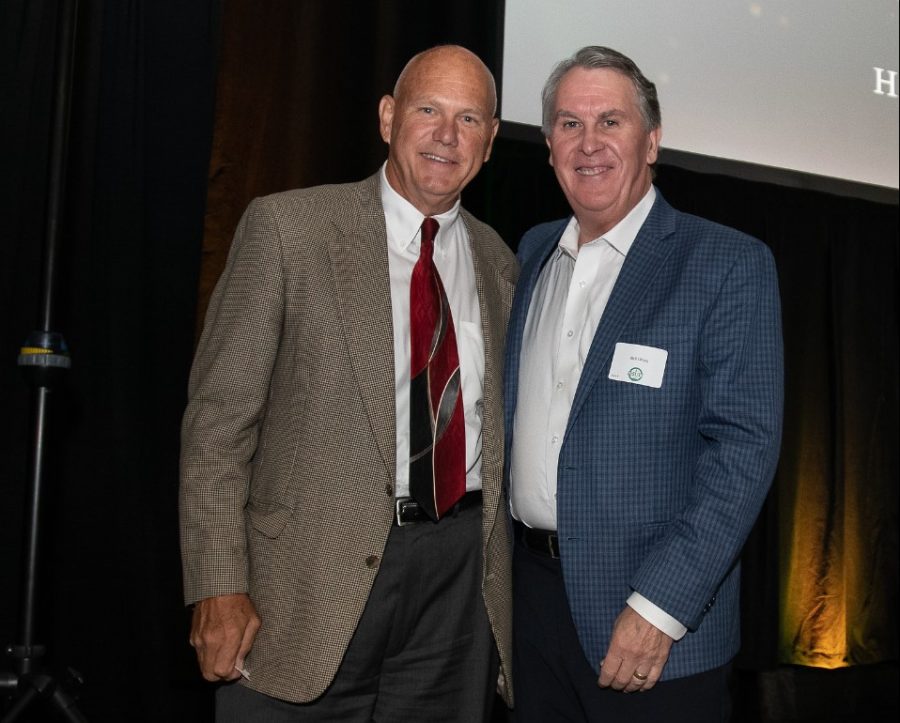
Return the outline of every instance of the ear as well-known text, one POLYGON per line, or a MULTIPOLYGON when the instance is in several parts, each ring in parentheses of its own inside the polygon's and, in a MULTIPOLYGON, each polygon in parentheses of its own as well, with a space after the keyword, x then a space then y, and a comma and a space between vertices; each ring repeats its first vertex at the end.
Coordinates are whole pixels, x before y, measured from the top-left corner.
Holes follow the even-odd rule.
POLYGON ((553 167, 553 160, 552 147, 551 143, 550 138, 545 136, 545 142, 547 146, 549 151, 550 151, 548 161, 550 166, 553 167))
POLYGON ((493 143, 499 128, 499 118, 493 118, 491 122, 492 126, 490 136, 487 142, 484 155, 483 162, 487 162, 491 155, 493 143))
POLYGON ((384 95, 380 101, 378 110, 379 116, 379 126, 381 136, 384 142, 390 144, 391 140, 392 125, 395 101, 390 95, 384 95))
POLYGON ((649 142, 647 153, 647 164, 651 165, 655 163, 658 156, 662 132, 661 126, 659 126, 650 132, 648 136, 649 142))

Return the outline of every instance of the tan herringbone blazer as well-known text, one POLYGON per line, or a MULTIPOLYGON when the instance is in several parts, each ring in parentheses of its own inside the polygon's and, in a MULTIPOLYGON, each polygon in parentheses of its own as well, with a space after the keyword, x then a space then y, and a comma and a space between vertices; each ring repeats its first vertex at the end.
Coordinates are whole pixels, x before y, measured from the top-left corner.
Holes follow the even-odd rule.
MULTIPOLYGON (((386 232, 377 174, 362 182, 292 191, 255 200, 246 211, 237 230, 226 267, 211 300, 192 373, 182 435, 180 524, 186 603, 226 593, 249 592, 264 622, 247 661, 253 689, 297 703, 317 698, 331 682, 366 603, 392 523, 395 471, 395 414, 393 343, 386 232)), ((506 325, 517 273, 516 259, 493 230, 462 211, 471 241, 485 347, 483 462, 484 597, 506 677, 510 682, 511 640, 510 546, 505 501, 501 501, 503 426, 501 377, 506 325)))

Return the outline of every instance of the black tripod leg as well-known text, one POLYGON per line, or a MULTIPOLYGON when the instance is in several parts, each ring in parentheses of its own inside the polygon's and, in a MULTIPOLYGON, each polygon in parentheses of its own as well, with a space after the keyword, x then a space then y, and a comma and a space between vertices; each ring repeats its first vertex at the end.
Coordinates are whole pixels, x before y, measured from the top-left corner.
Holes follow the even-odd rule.
POLYGON ((17 675, 0 675, 0 691, 15 689, 17 695, 12 706, 3 716, 0 723, 10 723, 19 718, 29 705, 41 698, 48 700, 71 722, 87 723, 75 706, 75 701, 52 676, 39 672, 36 662, 44 648, 34 645, 39 529, 44 452, 45 415, 48 395, 54 381, 59 379, 71 364, 62 335, 52 329, 54 306, 53 302, 65 185, 71 88, 75 54, 76 20, 78 16, 78 0, 63 0, 58 3, 56 69, 51 132, 49 173, 41 314, 42 328, 30 335, 20 353, 18 363, 35 387, 35 428, 26 542, 26 568, 23 583, 21 638, 6 650, 17 662, 17 675))
POLYGON ((69 695, 63 688, 57 686, 53 693, 52 700, 54 707, 71 723, 88 723, 87 719, 82 715, 76 706, 76 702, 73 696, 69 695))
POLYGON ((0 723, 11 723, 17 719, 41 693, 36 687, 29 687, 24 691, 20 691, 20 694, 15 703, 0 721, 0 723))
POLYGON ((76 705, 76 699, 66 691, 62 685, 54 678, 46 674, 40 674, 24 678, 19 681, 18 694, 14 704, 4 715, 0 723, 13 723, 24 713, 29 706, 35 703, 42 704, 41 699, 45 699, 62 716, 71 723, 88 723, 87 719, 81 714, 76 705))

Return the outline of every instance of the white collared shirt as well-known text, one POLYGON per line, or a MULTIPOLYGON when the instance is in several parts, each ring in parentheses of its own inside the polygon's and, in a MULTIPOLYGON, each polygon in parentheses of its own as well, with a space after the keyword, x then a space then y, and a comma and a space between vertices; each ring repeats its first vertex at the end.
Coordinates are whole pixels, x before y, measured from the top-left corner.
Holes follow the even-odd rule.
MULTIPOLYGON (((510 468, 511 490, 511 507, 514 517, 530 527, 546 530, 557 530, 557 476, 559 455, 575 394, 591 344, 625 259, 656 198, 656 190, 652 187, 623 219, 602 236, 578 247, 580 228, 574 216, 566 227, 555 250, 540 273, 529 307, 523 336, 510 468)), ((643 617, 676 640, 684 635, 685 627, 637 592, 626 601, 643 617)))
POLYGON ((607 303, 629 250, 653 204, 656 194, 653 186, 623 220, 601 237, 578 246, 580 227, 573 215, 556 248, 540 273, 528 311, 522 344, 511 463, 511 502, 514 516, 530 527, 548 530, 557 530, 556 492, 558 459, 572 404, 586 358, 607 303))
MULTIPOLYGON (((448 297, 457 338, 465 419, 466 459, 466 491, 481 489, 482 420, 483 410, 484 348, 480 312, 472 257, 467 229, 459 216, 460 204, 458 200, 449 211, 433 217, 438 221, 439 230, 435 239, 433 259, 448 297)), ((393 189, 387 179, 383 165, 381 172, 381 198, 385 216, 388 247, 394 341, 396 420, 396 495, 400 497, 409 495, 410 299, 410 279, 419 255, 423 214, 393 189)))

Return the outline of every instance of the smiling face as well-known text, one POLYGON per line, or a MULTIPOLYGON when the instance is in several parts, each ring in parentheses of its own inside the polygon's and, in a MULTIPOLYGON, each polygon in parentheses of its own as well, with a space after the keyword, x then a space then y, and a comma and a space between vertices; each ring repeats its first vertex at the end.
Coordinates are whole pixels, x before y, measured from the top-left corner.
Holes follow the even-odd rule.
POLYGON ((493 116, 496 103, 493 84, 486 68, 475 55, 460 47, 448 46, 433 49, 415 57, 403 72, 393 96, 383 96, 379 106, 381 137, 390 145, 386 174, 391 186, 426 216, 442 213, 452 207, 461 192, 489 157, 498 122, 493 116))
POLYGON ((581 228, 580 245, 601 236, 622 220, 647 192, 652 181, 651 166, 657 159, 661 129, 647 130, 638 105, 637 93, 630 79, 620 72, 606 68, 590 69, 575 67, 564 75, 558 88, 551 131, 547 138, 551 165, 581 228))

